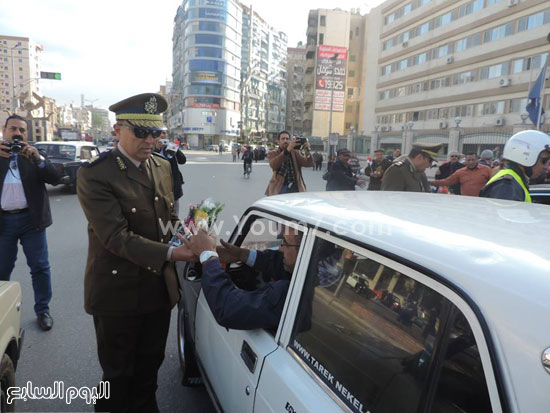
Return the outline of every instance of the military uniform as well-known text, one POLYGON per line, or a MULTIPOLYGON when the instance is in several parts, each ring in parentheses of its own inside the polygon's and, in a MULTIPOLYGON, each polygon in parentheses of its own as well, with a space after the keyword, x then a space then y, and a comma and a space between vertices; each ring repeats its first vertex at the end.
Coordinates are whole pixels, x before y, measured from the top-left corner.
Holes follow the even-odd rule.
MULTIPOLYGON (((173 211, 174 202, 171 166, 161 155, 153 154, 143 165, 146 170, 140 170, 122 147, 104 153, 79 170, 77 177, 77 193, 88 222, 89 247, 84 282, 85 311, 94 316, 99 359, 104 372, 103 379, 110 382, 111 398, 97 401, 96 410, 119 411, 158 411, 155 396, 158 369, 163 361, 171 310, 177 300, 178 290, 174 263, 168 262, 169 248, 167 244, 173 234, 167 228, 177 223, 178 218, 173 211)), ((149 103, 163 98, 153 93, 132 98, 149 103)), ((159 127, 158 122, 143 121, 140 125, 149 133, 159 127)), ((158 108, 156 103, 145 107, 148 113, 144 118, 153 120, 158 108)), ((139 121, 139 113, 131 116, 133 125, 139 121)), ((128 113, 140 110, 129 108, 128 113)))
POLYGON ((421 192, 430 192, 430 186, 424 172, 417 171, 408 156, 404 155, 396 159, 384 174, 382 182, 381 190, 386 191, 398 191, 421 192))

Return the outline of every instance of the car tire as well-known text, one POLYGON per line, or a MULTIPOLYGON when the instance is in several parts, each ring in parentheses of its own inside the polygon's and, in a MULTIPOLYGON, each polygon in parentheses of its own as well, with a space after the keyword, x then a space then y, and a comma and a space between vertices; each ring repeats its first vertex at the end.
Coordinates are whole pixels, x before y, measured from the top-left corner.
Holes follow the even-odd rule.
POLYGON ((4 354, 1 360, 0 365, 0 412, 15 412, 15 401, 8 405, 7 400, 7 388, 15 386, 15 371, 13 363, 10 357, 6 354, 4 354))
POLYGON ((182 385, 190 387, 199 386, 203 384, 202 378, 199 371, 194 349, 194 344, 190 338, 188 323, 188 318, 185 313, 185 307, 182 299, 178 306, 177 329, 178 352, 181 370, 183 374, 182 385))

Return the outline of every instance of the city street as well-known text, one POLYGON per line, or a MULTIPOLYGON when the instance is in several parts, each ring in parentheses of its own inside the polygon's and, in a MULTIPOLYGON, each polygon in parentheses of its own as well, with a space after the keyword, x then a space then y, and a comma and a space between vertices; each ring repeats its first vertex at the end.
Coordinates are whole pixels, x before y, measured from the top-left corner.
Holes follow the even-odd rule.
MULTIPOLYGON (((52 267, 53 297, 51 304, 51 312, 55 322, 51 332, 43 332, 38 327, 33 310, 33 297, 29 271, 21 247, 12 279, 21 282, 23 293, 22 325, 26 333, 20 361, 16 376, 18 386, 24 386, 29 382, 34 386, 53 386, 55 381, 63 381, 66 387, 94 387, 101 378, 101 370, 97 358, 95 337, 92 319, 83 309, 83 281, 87 250, 86 221, 76 195, 70 194, 64 187, 48 187, 54 224, 47 229, 50 261, 52 267)), ((262 197, 272 173, 266 160, 254 163, 250 180, 243 179, 243 162, 232 163, 230 152, 220 155, 210 152, 186 151, 188 163, 180 167, 185 181, 181 203, 180 219, 187 215, 187 204, 199 202, 209 196, 227 204, 219 219, 223 224, 221 236, 226 238, 231 232, 235 224, 234 216, 240 217, 250 204, 262 197)), ((194 388, 182 387, 176 343, 176 312, 174 309, 165 360, 159 374, 159 389, 157 393, 160 409, 165 412, 188 411, 210 412, 215 411, 204 387, 194 388)), ((81 411, 93 411, 93 407, 78 398, 69 405, 63 400, 30 400, 25 401, 17 400, 16 411, 68 412, 81 411)), ((324 190, 325 182, 321 178, 323 171, 303 170, 304 179, 309 191, 324 190)))

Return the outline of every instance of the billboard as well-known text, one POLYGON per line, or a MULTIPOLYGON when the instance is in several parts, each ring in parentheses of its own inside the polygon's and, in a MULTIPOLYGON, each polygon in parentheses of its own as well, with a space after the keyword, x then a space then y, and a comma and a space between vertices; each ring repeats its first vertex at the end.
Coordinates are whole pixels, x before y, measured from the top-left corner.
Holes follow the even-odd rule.
POLYGON ((209 72, 203 71, 205 72, 192 72, 191 75, 191 82, 196 82, 214 84, 221 84, 221 74, 218 72, 209 72))
POLYGON ((347 48, 338 46, 320 45, 317 53, 316 76, 315 98, 314 109, 322 111, 331 111, 331 94, 332 96, 332 111, 339 112, 344 112, 345 94, 345 85, 347 66, 347 48))

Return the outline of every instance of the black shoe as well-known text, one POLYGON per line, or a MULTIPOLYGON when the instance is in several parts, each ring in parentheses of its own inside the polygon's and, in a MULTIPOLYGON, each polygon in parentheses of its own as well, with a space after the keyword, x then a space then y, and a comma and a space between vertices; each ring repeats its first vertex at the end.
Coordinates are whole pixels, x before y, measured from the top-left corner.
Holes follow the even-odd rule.
POLYGON ((53 319, 50 314, 46 312, 47 313, 38 314, 37 319, 39 325, 42 330, 47 331, 51 329, 53 325, 53 319))

